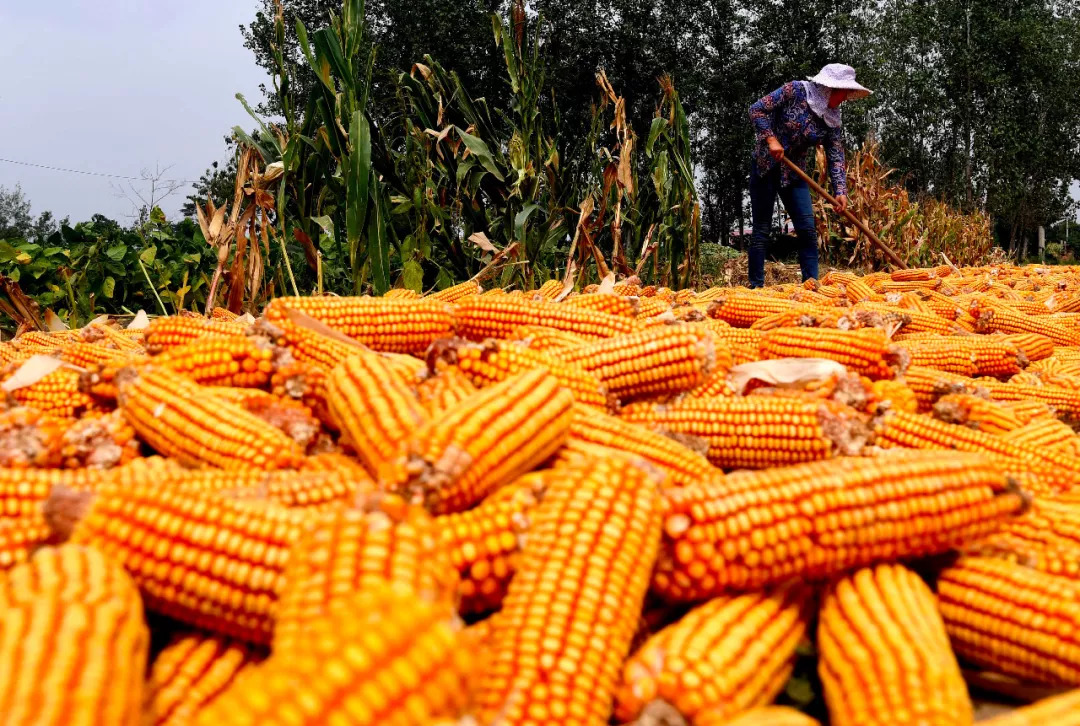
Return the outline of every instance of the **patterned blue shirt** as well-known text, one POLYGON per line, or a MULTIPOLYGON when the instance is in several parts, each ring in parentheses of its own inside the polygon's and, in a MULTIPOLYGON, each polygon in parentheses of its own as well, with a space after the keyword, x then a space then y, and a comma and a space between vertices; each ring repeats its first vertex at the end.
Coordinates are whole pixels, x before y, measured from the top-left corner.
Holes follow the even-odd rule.
MULTIPOLYGON (((756 131, 756 139, 752 159, 759 176, 765 176, 779 163, 769 154, 767 139, 773 135, 780 141, 787 157, 804 170, 809 149, 824 144, 833 194, 838 196, 847 194, 845 157, 840 128, 831 128, 813 112, 807 102, 805 86, 800 82, 790 82, 756 102, 750 108, 750 117, 756 131)), ((786 187, 792 182, 793 173, 787 166, 781 166, 781 185, 786 187)))

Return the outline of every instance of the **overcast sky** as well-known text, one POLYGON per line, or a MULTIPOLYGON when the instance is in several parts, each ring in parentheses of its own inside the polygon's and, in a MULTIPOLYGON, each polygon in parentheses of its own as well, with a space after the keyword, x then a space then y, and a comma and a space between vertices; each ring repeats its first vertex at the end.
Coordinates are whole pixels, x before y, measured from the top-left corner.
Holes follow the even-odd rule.
MULTIPOLYGON (((238 26, 254 17, 255 0, 187 0, 178 3, 155 0, 0 0, 0 158, 82 170, 138 177, 142 169, 171 165, 170 178, 197 179, 211 162, 225 157, 224 137, 234 125, 253 125, 234 95, 239 91, 254 103, 260 98, 258 86, 266 77, 242 42, 238 26)), ((117 197, 114 180, 50 171, 0 162, 0 186, 21 184, 36 213, 48 209, 79 222, 98 212, 125 221, 132 204, 117 197)), ((168 215, 177 213, 187 189, 162 205, 168 215)))

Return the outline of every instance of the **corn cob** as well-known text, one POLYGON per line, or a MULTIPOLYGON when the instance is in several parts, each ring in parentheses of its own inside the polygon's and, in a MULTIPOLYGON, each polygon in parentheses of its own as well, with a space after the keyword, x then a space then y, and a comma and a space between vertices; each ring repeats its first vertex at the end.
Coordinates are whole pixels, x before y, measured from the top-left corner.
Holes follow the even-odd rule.
POLYGON ((934 554, 990 533, 1003 518, 1020 510, 1024 501, 1018 493, 1003 491, 1008 483, 1003 472, 983 456, 931 452, 912 452, 876 458, 845 458, 753 472, 737 472, 718 480, 665 491, 665 534, 662 553, 654 575, 653 589, 666 599, 685 602, 705 599, 727 591, 755 589, 793 577, 820 579, 875 562, 934 554))
POLYGON ((70 424, 67 420, 46 415, 35 409, 18 406, 5 410, 0 410, 0 467, 9 468, 53 467, 61 465, 60 453, 61 440, 70 424))
POLYGON ((264 310, 264 316, 269 323, 279 326, 294 311, 310 317, 327 326, 352 338, 376 351, 403 353, 423 353, 432 341, 452 335, 451 313, 448 305, 436 300, 401 300, 360 297, 283 297, 271 301, 264 310))
POLYGON ((1014 443, 1057 450, 1076 455, 1078 443, 1080 439, 1075 431, 1069 426, 1057 419, 1044 419, 1025 425, 1016 427, 1005 434, 1004 438, 1014 443))
POLYGON ((819 722, 808 715, 789 706, 762 706, 744 712, 732 719, 723 721, 722 723, 704 722, 695 726, 820 726, 819 722))
POLYGON ((612 292, 617 295, 632 296, 637 296, 642 292, 641 281, 637 276, 632 276, 612 286, 612 292))
POLYGON ((563 444, 573 418, 572 397, 546 370, 534 369, 483 390, 464 400, 454 409, 432 419, 418 431, 409 452, 408 470, 409 478, 402 487, 412 498, 422 500, 435 514, 446 514, 470 508, 499 486, 513 480, 550 457, 563 444))
POLYGON ((898 564, 882 564, 875 567, 861 569, 830 585, 823 598, 818 624, 819 670, 832 724, 839 726, 874 723, 909 724, 972 724, 973 707, 931 590, 916 574, 898 564))
POLYGON ((984 726, 1080 726, 1080 689, 1067 691, 1058 695, 1045 698, 1029 705, 1013 709, 1006 713, 980 722, 984 726))
MULTIPOLYGON (((528 370, 541 369, 551 374, 563 388, 572 393, 576 404, 606 410, 608 406, 608 391, 597 375, 578 364, 564 360, 570 353, 549 354, 512 342, 490 340, 480 345, 460 339, 437 342, 429 351, 428 363, 434 373, 448 367, 458 367, 477 388, 485 388, 528 370)), ((612 340, 627 340, 622 337, 612 340)))
POLYGON ((288 351, 294 361, 312 365, 328 372, 345 359, 360 352, 367 352, 369 349, 352 339, 294 311, 284 311, 271 322, 267 319, 261 319, 253 326, 256 332, 267 337, 280 347, 288 351))
POLYGON ((988 433, 1002 435, 1020 428, 1024 425, 1014 412, 1007 408, 1003 404, 970 394, 948 394, 938 399, 933 406, 933 416, 946 423, 957 424, 988 433))
POLYGON ((926 415, 900 412, 890 412, 878 419, 875 429, 875 442, 880 446, 890 448, 898 447, 918 449, 944 449, 987 454, 1026 463, 1045 471, 1058 471, 1063 482, 1076 482, 1074 475, 1079 467, 1075 461, 1054 451, 1043 451, 1036 447, 1011 441, 1003 437, 944 422, 926 415))
POLYGON ((671 303, 655 297, 643 297, 638 299, 637 310, 637 315, 638 319, 648 319, 655 320, 671 310, 671 303))
POLYGON ((563 291, 565 287, 564 283, 560 281, 552 279, 544 282, 534 293, 537 296, 544 299, 553 300, 557 298, 563 291))
POLYGON ((184 345, 171 348, 154 359, 155 364, 181 374, 202 385, 259 388, 269 383, 274 366, 274 351, 272 346, 247 337, 202 338, 184 345))
POLYGON ((616 699, 616 716, 625 721, 639 717, 649 702, 660 699, 672 705, 690 723, 725 723, 740 712, 770 704, 786 683, 794 665, 796 647, 806 631, 810 611, 811 589, 801 584, 790 583, 772 590, 743 595, 719 596, 692 610, 677 622, 649 638, 643 646, 626 661, 616 699))
POLYGON ((623 403, 646 397, 669 396, 691 390, 704 383, 715 369, 731 369, 731 355, 726 345, 717 343, 711 333, 698 326, 671 326, 651 329, 559 352, 559 356, 597 376, 607 388, 608 393, 623 403))
POLYGON ((991 399, 1004 402, 1009 401, 1039 401, 1052 407, 1058 416, 1068 421, 1080 420, 1080 391, 1049 385, 1023 385, 984 380, 979 380, 978 385, 986 390, 991 399))
POLYGON ((211 310, 210 319, 214 321, 225 322, 230 322, 235 321, 241 316, 225 308, 216 306, 211 310))
POLYGON ((228 500, 209 493, 175 490, 154 483, 125 485, 112 482, 99 486, 95 494, 77 493, 55 487, 46 505, 46 515, 57 537, 97 548, 127 569, 143 593, 145 607, 197 627, 258 643, 269 643, 274 611, 291 545, 297 540, 308 517, 299 512, 266 503, 228 500))
POLYGON ((421 297, 420 293, 408 288, 395 288, 386 292, 383 296, 384 299, 396 299, 413 300, 421 297))
POLYGON ((853 311, 872 312, 883 314, 902 312, 904 324, 901 330, 906 333, 925 332, 933 332, 942 335, 950 335, 962 328, 957 321, 944 317, 916 310, 907 310, 899 309, 887 303, 873 302, 860 302, 853 306, 853 311))
POLYGON ((293 651, 304 644, 312 623, 328 614, 353 592, 385 583, 425 599, 452 602, 458 585, 458 576, 446 551, 439 548, 438 533, 432 520, 425 512, 409 506, 396 497, 389 495, 370 498, 362 502, 362 508, 337 508, 317 516, 291 551, 275 613, 273 651, 293 651))
POLYGON ((760 331, 733 327, 729 326, 719 327, 714 324, 719 321, 710 320, 706 323, 697 324, 711 332, 718 341, 726 342, 731 347, 734 365, 760 360, 760 345, 764 334, 760 331))
POLYGON ((1005 340, 1009 341, 1020 349, 1030 362, 1034 362, 1047 359, 1054 355, 1054 341, 1045 336, 1033 333, 1023 333, 1003 336, 1005 340))
POLYGON ((465 299, 459 302, 454 311, 454 325, 457 334, 468 339, 482 341, 488 338, 506 338, 521 326, 543 326, 591 339, 606 338, 632 332, 636 325, 635 321, 618 316, 581 309, 546 301, 534 301, 501 297, 492 298, 480 296, 465 299))
POLYGON ((39 550, 31 560, 11 570, 0 586, 0 691, 0 713, 5 724, 33 726, 95 726, 99 724, 139 726, 141 698, 149 637, 138 592, 123 569, 94 549, 70 545, 39 550))
POLYGON ((1000 405, 1012 413, 1024 426, 1035 421, 1052 419, 1055 418, 1054 411, 1048 404, 1035 400, 1021 400, 1012 401, 999 401, 1000 405))
POLYGON ((530 524, 531 515, 555 473, 549 471, 531 473, 498 490, 473 509, 460 513, 441 516, 435 519, 441 551, 449 553, 451 561, 461 578, 459 612, 473 613, 497 610, 504 600, 507 587, 517 568, 522 544, 530 524))
POLYGON ((1080 585, 1069 579, 1045 573, 1002 559, 982 557, 964 557, 941 572, 937 581, 939 607, 955 652, 961 658, 999 673, 1038 683, 1059 686, 1077 686, 1080 682, 1080 585))
POLYGON ((18 517, 10 517, 0 518, 0 572, 6 571, 27 561, 35 550, 49 542, 52 534, 50 527, 40 513, 35 513, 18 517))
POLYGON ((417 385, 417 395, 420 402, 425 408, 430 416, 437 416, 455 407, 462 401, 478 391, 477 387, 473 384, 468 375, 460 368, 456 366, 448 366, 430 376, 417 385))
POLYGON ((905 383, 914 393, 917 399, 919 411, 930 411, 937 400, 943 396, 957 393, 977 395, 989 398, 989 394, 984 387, 986 380, 977 380, 971 378, 934 369, 911 365, 905 372, 903 379, 905 383))
POLYGON ((263 659, 265 654, 240 641, 193 632, 177 633, 154 660, 147 677, 143 709, 143 726, 187 726, 198 712, 229 686, 239 674, 263 659))
POLYGON ((889 275, 890 280, 896 282, 930 281, 935 279, 939 276, 935 274, 928 268, 914 268, 903 270, 894 270, 889 275))
POLYGON ((427 299, 448 303, 454 303, 467 296, 478 294, 482 291, 480 284, 476 281, 470 280, 443 289, 427 296, 427 299))
POLYGON ((903 341, 896 343, 910 354, 911 365, 937 369, 966 376, 988 376, 1007 378, 1022 371, 1028 364, 1028 359, 1021 349, 1007 339, 982 336, 954 336, 950 337, 912 341, 903 341))
POLYGON ((330 414, 327 398, 327 380, 329 371, 312 363, 294 363, 280 365, 271 378, 271 392, 276 396, 301 402, 325 425, 333 430, 337 430, 330 414))
POLYGON ((557 465, 566 465, 573 455, 585 452, 596 446, 605 447, 638 457, 655 467, 665 476, 665 484, 671 486, 682 486, 698 482, 706 478, 723 476, 722 470, 713 467, 704 455, 670 437, 601 413, 578 409, 565 443, 556 458, 557 465))
POLYGON ((648 567, 656 555, 660 524, 656 486, 640 468, 617 461, 596 460, 551 481, 534 516, 520 565, 493 628, 490 665, 481 676, 475 693, 478 715, 483 723, 598 725, 607 723, 620 668, 630 646, 648 584, 648 567))
POLYGON ((795 301, 779 298, 775 298, 749 291, 739 290, 732 290, 717 299, 708 307, 708 317, 719 319, 737 328, 749 328, 756 320, 778 313, 807 309, 804 305, 795 301))
POLYGON ((871 383, 871 395, 878 407, 886 407, 892 410, 899 410, 914 413, 918 411, 919 405, 916 393, 904 382, 900 380, 879 380, 871 383))
POLYGON ((574 308, 634 319, 639 316, 639 298, 605 293, 594 293, 592 294, 571 296, 566 299, 563 304, 574 308))
POLYGON ((986 539, 972 544, 966 551, 977 553, 989 553, 1012 560, 1044 572, 1080 580, 1080 529, 1077 525, 1077 514, 1080 510, 1080 499, 1073 493, 1055 496, 1036 496, 1027 512, 1002 524, 999 530, 986 539))
POLYGON ((575 347, 590 342, 590 339, 575 334, 538 325, 523 325, 514 330, 508 337, 511 340, 520 341, 526 344, 531 349, 548 352, 575 347))
POLYGON ((827 358, 841 363, 854 372, 875 379, 890 379, 903 372, 906 362, 901 351, 891 346, 885 331, 875 328, 869 328, 852 331, 824 329, 782 328, 765 333, 761 341, 760 350, 763 358, 827 358))
POLYGON ((88 368, 112 361, 134 360, 138 355, 132 352, 90 343, 80 342, 75 342, 58 349, 55 354, 65 362, 81 368, 88 368))
POLYGON ((735 397, 705 399, 688 398, 670 405, 641 403, 624 407, 619 415, 625 421, 656 430, 702 439, 708 446, 707 457, 712 465, 723 468, 762 468, 825 459, 838 454, 856 455, 866 442, 870 430, 855 411, 828 401, 807 401, 781 397, 735 397))
POLYGON ((414 392, 404 385, 383 361, 373 353, 361 352, 340 363, 330 374, 327 392, 331 416, 342 433, 344 441, 355 451, 359 460, 374 477, 384 474, 392 478, 387 467, 399 464, 410 434, 428 420, 427 414, 414 392))
POLYGON ((119 401, 125 416, 142 440, 159 452, 190 466, 206 464, 225 469, 260 468, 265 469, 294 468, 303 454, 299 445, 285 434, 239 406, 206 395, 199 385, 170 370, 150 366, 139 369, 126 369, 119 384, 119 401))
POLYGON ((356 459, 343 453, 334 451, 325 451, 304 458, 299 468, 301 472, 336 472, 357 480, 363 480, 369 478, 366 470, 356 459))
POLYGON ((1076 376, 1080 375, 1080 361, 1062 357, 1059 352, 1049 357, 1033 363, 1028 367, 1028 372, 1058 374, 1072 376, 1076 376))
POLYGON ((235 322, 212 322, 200 317, 187 317, 171 316, 154 319, 145 331, 146 349, 149 354, 158 355, 169 349, 187 344, 203 337, 242 337, 246 329, 246 325, 235 322))
MULTIPOLYGON (((75 418, 87 411, 95 409, 95 401, 87 394, 82 391, 80 385, 81 371, 64 366, 46 375, 30 385, 17 388, 10 392, 11 398, 20 406, 36 409, 42 413, 61 418, 75 418)), ((8 376, 0 374, 0 379, 6 380, 8 376)), ((18 367, 6 371, 13 374, 18 367)))
POLYGON ((1075 330, 1039 316, 1032 316, 1010 310, 1002 306, 987 307, 979 306, 971 310, 977 320, 977 331, 982 332, 992 332, 1012 334, 1034 333, 1050 338, 1056 345, 1067 346, 1080 346, 1080 330, 1075 330))
POLYGON ((386 586, 376 586, 352 595, 326 617, 314 619, 301 648, 275 651, 266 661, 243 672, 229 688, 197 715, 192 726, 313 726, 348 723, 357 726, 426 726, 440 717, 456 715, 465 706, 473 657, 462 645, 460 625, 449 606, 429 602, 386 586))

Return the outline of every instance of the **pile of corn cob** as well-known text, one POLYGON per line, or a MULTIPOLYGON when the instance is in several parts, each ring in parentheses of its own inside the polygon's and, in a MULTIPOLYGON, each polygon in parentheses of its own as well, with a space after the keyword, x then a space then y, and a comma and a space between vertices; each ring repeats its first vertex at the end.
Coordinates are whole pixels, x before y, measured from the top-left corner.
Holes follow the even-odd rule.
POLYGON ((553 281, 532 292, 488 290, 469 282, 424 297, 399 289, 382 298, 279 298, 256 319, 217 309, 211 317, 164 316, 137 330, 99 319, 81 330, 22 333, 0 351, 0 724, 689 724, 700 726, 818 723, 807 714, 779 704, 800 652, 816 654, 826 720, 834 724, 962 724, 975 719, 967 678, 1049 697, 995 718, 995 725, 1080 724, 1080 439, 1071 426, 1080 420, 1080 268, 938 268, 859 277, 837 271, 801 286, 675 292, 626 280, 574 292, 553 281))

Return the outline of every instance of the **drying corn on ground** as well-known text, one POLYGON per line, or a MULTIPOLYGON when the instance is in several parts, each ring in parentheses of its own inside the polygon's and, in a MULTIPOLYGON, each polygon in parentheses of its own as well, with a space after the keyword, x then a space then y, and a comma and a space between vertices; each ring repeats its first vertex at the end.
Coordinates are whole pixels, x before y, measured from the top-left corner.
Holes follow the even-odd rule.
POLYGON ((79 330, 24 332, 0 348, 0 724, 214 725, 225 724, 653 725, 968 724, 981 717, 974 695, 990 687, 1028 701, 986 721, 1000 726, 1080 724, 1080 422, 1080 268, 1001 267, 909 270, 863 276, 835 271, 805 285, 673 291, 624 280, 573 292, 554 281, 532 292, 483 290, 472 281, 424 297, 399 289, 384 297, 273 299, 257 319, 216 309, 212 316, 173 315, 128 328, 102 318, 79 330), (810 661, 819 698, 806 714, 788 688, 793 671, 810 661))

